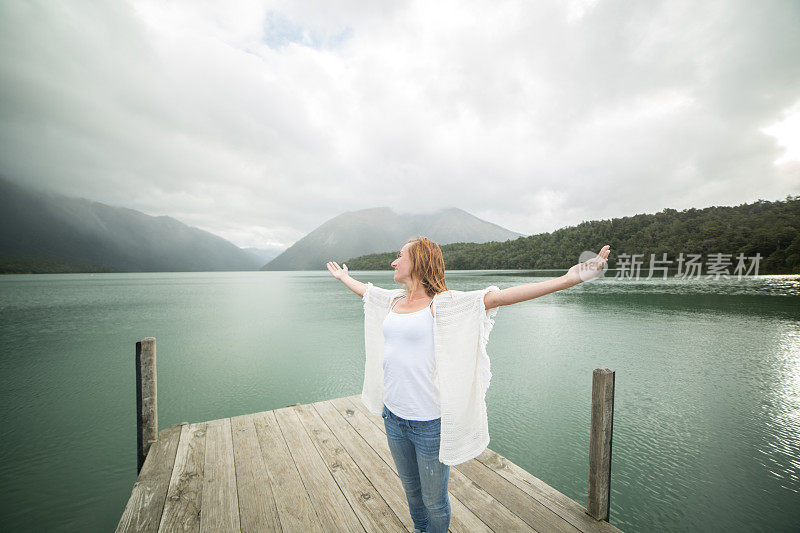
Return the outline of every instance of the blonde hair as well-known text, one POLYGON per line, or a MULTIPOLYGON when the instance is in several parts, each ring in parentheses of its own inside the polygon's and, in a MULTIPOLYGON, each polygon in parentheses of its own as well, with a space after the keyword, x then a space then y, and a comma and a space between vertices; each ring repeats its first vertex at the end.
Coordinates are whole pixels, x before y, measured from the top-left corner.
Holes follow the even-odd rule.
POLYGON ((442 252, 438 244, 425 237, 419 235, 415 238, 409 239, 405 244, 412 243, 408 250, 408 254, 411 262, 411 276, 416 284, 409 289, 413 290, 420 285, 424 287, 426 294, 431 297, 437 294, 448 290, 445 280, 445 265, 442 252))

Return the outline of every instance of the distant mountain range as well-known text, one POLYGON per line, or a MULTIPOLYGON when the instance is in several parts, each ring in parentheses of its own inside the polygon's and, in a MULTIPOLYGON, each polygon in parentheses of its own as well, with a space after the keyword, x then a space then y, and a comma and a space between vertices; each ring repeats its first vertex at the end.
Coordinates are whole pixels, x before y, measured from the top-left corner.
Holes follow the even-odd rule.
POLYGON ((586 222, 547 233, 524 236, 478 218, 460 209, 450 208, 423 215, 401 215, 386 206, 344 213, 327 221, 285 250, 251 248, 242 249, 222 238, 166 216, 150 216, 135 210, 30 189, 0 177, 0 273, 48 272, 183 271, 290 270, 324 270, 326 261, 346 262, 351 270, 386 270, 404 241, 421 234, 441 244, 447 269, 562 269, 575 264, 581 252, 611 244, 610 268, 617 268, 617 254, 638 254, 646 260, 667 253, 672 261, 680 254, 700 254, 704 259, 714 253, 761 255, 760 273, 800 273, 800 196, 787 196, 785 200, 677 211, 667 208, 658 213, 586 222))
POLYGON ((7 265, 28 265, 22 271, 73 271, 62 264, 85 264, 83 271, 221 271, 256 270, 264 263, 262 259, 213 234, 187 225, 167 216, 150 216, 132 209, 114 207, 92 201, 37 191, 20 186, 4 178, 0 178, 0 255, 5 271, 17 271, 7 265))
POLYGON ((326 262, 332 260, 340 262, 344 259, 374 253, 397 251, 410 238, 423 235, 441 245, 458 242, 481 243, 514 239, 522 235, 476 217, 458 208, 447 208, 428 214, 400 215, 387 206, 343 213, 327 221, 298 241, 276 258, 264 266, 261 270, 317 270, 325 268, 326 262))
POLYGON ((250 247, 242 249, 258 258, 258 259, 262 265, 272 260, 283 252, 286 248, 263 248, 250 247))
POLYGON ((20 272, 211 271, 264 270, 322 270, 328 260, 398 249, 406 239, 421 233, 440 243, 503 241, 520 235, 473 216, 460 209, 453 208, 426 215, 400 216, 388 208, 377 208, 345 213, 327 221, 286 250, 262 248, 240 248, 225 239, 186 224, 168 216, 151 216, 132 209, 111 206, 81 198, 76 198, 35 190, 0 177, 0 272, 9 273, 20 272))

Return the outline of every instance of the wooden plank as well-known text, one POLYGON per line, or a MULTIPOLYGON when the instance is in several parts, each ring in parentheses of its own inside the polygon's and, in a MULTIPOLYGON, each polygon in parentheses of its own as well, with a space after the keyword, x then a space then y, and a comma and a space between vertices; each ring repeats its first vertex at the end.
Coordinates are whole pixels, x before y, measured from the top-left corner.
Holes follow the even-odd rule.
POLYGON ((476 459, 558 514, 581 531, 595 531, 603 533, 622 533, 619 529, 605 521, 599 521, 588 515, 585 508, 570 498, 506 458, 487 448, 476 459))
POLYGON ((257 433, 263 460, 266 467, 282 529, 287 532, 323 532, 324 529, 315 511, 283 435, 278 425, 273 411, 266 411, 252 415, 253 422, 257 433))
MULTIPOLYGON (((361 401, 359 396, 355 396, 355 402, 348 398, 335 399, 331 402, 344 417, 359 433, 396 473, 396 467, 386 439, 383 418, 375 416, 369 413, 361 401)), ((448 489, 451 505, 451 518, 450 531, 457 532, 491 531, 488 525, 474 512, 467 506, 460 496, 453 491, 454 478, 456 474, 451 467, 448 483, 448 489)), ((408 508, 407 499, 405 508, 408 508)))
POLYGON ((290 407, 274 410, 276 418, 313 505, 321 522, 329 527, 335 524, 336 529, 340 531, 364 531, 355 513, 330 473, 322 458, 309 438, 294 409, 290 407))
POLYGON ((358 464, 332 432, 314 407, 306 404, 294 408, 312 441, 323 458, 330 472, 358 517, 365 531, 390 531, 405 532, 406 528, 362 471, 367 468, 367 464, 358 464))
POLYGON ((165 429, 160 432, 158 438, 150 448, 121 518, 116 529, 117 532, 138 531, 157 531, 161 517, 181 434, 181 425, 178 424, 165 429))
POLYGON ((157 386, 156 357, 156 339, 152 337, 147 337, 136 343, 135 356, 137 418, 137 474, 139 473, 151 446, 157 439, 157 386))
POLYGON ((396 465, 389 449, 385 434, 384 428, 377 426, 373 419, 376 418, 383 424, 383 419, 370 414, 365 408, 362 410, 352 402, 345 398, 331 400, 332 405, 337 409, 343 417, 361 436, 373 449, 393 471, 397 475, 396 465))
POLYGON ((313 406, 336 437, 367 477, 405 527, 409 530, 413 529, 413 522, 408 511, 408 504, 401 482, 395 471, 387 464, 348 421, 344 419, 341 413, 331 401, 313 403, 313 406))
POLYGON ((590 436, 589 471, 588 499, 587 510, 591 516, 599 520, 608 520, 610 503, 611 462, 615 373, 607 368, 599 368, 593 370, 590 436))
MULTIPOLYGON (((475 459, 496 471, 516 486, 538 500, 581 531, 596 531, 606 533, 620 533, 620 530, 606 521, 599 521, 589 515, 584 507, 539 479, 527 471, 488 448, 475 459)), ((369 413, 358 395, 353 395, 339 400, 347 401, 378 427, 383 429, 383 419, 369 413)))
MULTIPOLYGON (((450 467, 449 491, 455 496, 483 522, 490 528, 496 531, 529 531, 533 529, 526 522, 502 504, 498 502, 479 485, 465 476, 460 469, 450 467)), ((352 404, 367 414, 377 428, 385 434, 385 428, 381 419, 370 414, 359 398, 352 404)))
POLYGON ((252 416, 248 415, 231 417, 236 485, 239 503, 241 531, 246 532, 280 531, 281 527, 270 481, 262 455, 252 416))
POLYGON ((198 531, 200 522, 200 512, 202 501, 202 494, 206 433, 206 423, 182 425, 180 439, 172 472, 160 524, 159 531, 171 532, 176 531, 198 531))
MULTIPOLYGON (((151 448, 116 531, 154 531, 158 522, 158 531, 214 530, 229 531, 325 531, 332 523, 339 529, 354 531, 412 528, 407 503, 386 438, 383 419, 368 412, 359 395, 202 423, 176 425, 162 431, 151 448)), ((479 457, 450 469, 449 484, 452 514, 450 531, 531 530, 621 532, 605 520, 596 520, 582 506, 507 459, 487 448, 479 457)))
POLYGON ((482 521, 490 528, 496 531, 536 531, 528 524, 489 494, 480 486, 471 480, 456 468, 451 468, 450 487, 452 493, 456 496, 482 521))
POLYGON ((531 527, 539 531, 570 533, 578 533, 579 529, 572 525, 550 509, 480 462, 472 459, 454 467, 460 471, 475 484, 479 486, 498 502, 506 507, 526 522, 531 527))
POLYGON ((223 419, 219 421, 207 422, 206 450, 204 468, 202 507, 200 526, 200 532, 237 532, 241 530, 239 514, 238 493, 237 495, 230 419, 223 419))

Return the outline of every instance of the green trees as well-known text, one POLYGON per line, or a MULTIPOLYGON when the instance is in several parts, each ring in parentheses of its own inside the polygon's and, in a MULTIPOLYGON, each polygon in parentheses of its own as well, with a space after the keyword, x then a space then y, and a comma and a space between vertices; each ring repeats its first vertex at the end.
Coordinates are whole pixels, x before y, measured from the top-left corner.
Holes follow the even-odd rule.
MULTIPOLYGON (((669 260, 675 260, 680 253, 702 254, 704 262, 710 253, 732 254, 733 265, 741 252, 748 258, 760 253, 759 274, 800 273, 800 196, 789 195, 783 200, 772 202, 764 200, 732 207, 720 206, 679 211, 668 208, 655 214, 642 214, 608 220, 582 222, 576 226, 562 228, 553 232, 521 237, 512 241, 482 243, 455 243, 441 246, 447 270, 514 269, 566 269, 575 264, 583 250, 598 251, 604 244, 610 244, 612 253, 608 260, 610 269, 616 267, 615 257, 620 253, 641 254, 648 265, 651 253, 659 260, 665 252, 669 260)), ((383 254, 370 254, 345 261, 351 270, 387 270, 396 253, 394 250, 383 254)))

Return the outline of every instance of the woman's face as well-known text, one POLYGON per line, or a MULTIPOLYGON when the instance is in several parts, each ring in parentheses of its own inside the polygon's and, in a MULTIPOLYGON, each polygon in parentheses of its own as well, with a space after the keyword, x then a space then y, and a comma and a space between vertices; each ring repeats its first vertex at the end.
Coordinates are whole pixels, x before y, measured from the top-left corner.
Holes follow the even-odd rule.
POLYGON ((411 281, 411 260, 408 254, 409 249, 412 243, 406 243, 401 249, 396 259, 390 264, 394 270, 394 280, 399 283, 403 283, 409 285, 411 281))

